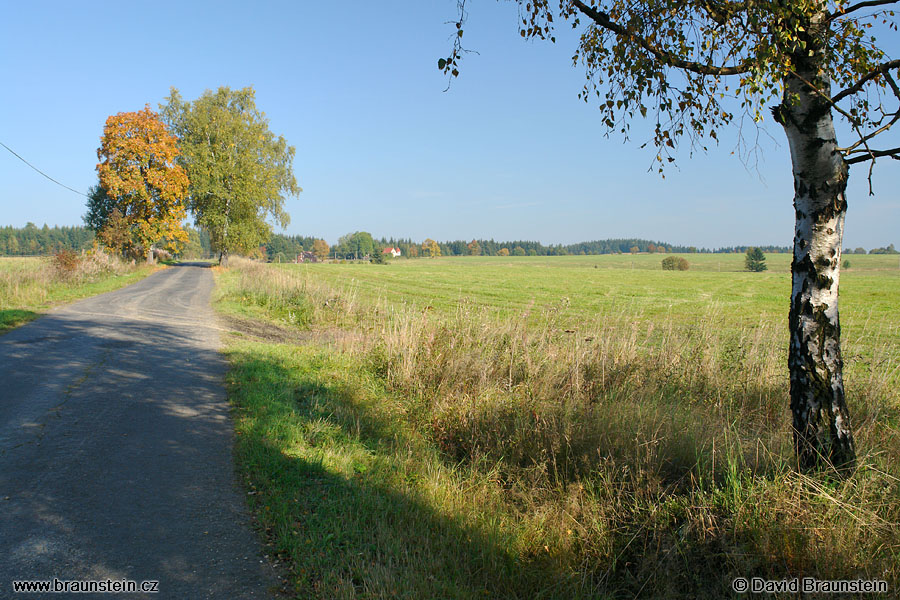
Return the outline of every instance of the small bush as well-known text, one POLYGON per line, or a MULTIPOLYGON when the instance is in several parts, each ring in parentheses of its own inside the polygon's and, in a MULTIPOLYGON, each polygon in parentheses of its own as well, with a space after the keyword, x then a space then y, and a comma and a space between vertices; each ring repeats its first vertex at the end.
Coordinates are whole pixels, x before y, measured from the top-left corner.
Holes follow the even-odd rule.
POLYGON ((851 265, 850 261, 848 260, 844 260, 842 265, 844 269, 849 269, 851 265))
POLYGON ((53 265, 56 273, 64 277, 72 277, 77 271, 81 262, 78 255, 75 251, 68 249, 63 249, 54 255, 53 260, 53 265))
POLYGON ((672 270, 685 271, 689 269, 689 264, 686 259, 679 257, 671 256, 662 260, 662 270, 672 270))
POLYGON ((158 248, 153 248, 152 253, 154 259, 158 261, 168 260, 172 260, 172 254, 168 251, 164 249, 158 248))
POLYGON ((747 249, 745 261, 745 270, 752 272, 762 272, 767 270, 766 259, 764 253, 758 247, 751 247, 747 249))

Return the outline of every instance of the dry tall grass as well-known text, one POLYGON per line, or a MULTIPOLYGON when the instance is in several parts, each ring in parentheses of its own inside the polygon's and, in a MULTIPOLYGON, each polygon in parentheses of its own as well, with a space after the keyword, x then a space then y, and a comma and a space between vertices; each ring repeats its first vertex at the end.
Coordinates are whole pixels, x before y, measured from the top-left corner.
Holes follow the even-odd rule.
MULTIPOLYGON (((736 329, 717 329, 721 320, 715 305, 693 323, 659 322, 626 311, 597 315, 573 324, 563 299, 554 307, 532 307, 515 318, 500 318, 465 300, 451 314, 359 301, 353 290, 335 290, 310 277, 235 259, 234 297, 300 325, 348 332, 334 337, 334 350, 354 357, 378 376, 400 402, 396 412, 437 446, 446 464, 470 470, 469 501, 436 492, 434 497, 453 513, 494 510, 516 523, 521 557, 582 579, 582 590, 630 596, 654 589, 653 597, 697 592, 697 582, 721 581, 724 587, 707 590, 714 598, 735 575, 784 578, 808 575, 822 579, 869 578, 889 580, 894 591, 900 583, 900 449, 898 366, 893 350, 873 344, 865 349, 881 367, 862 374, 848 368, 847 387, 861 456, 859 470, 847 481, 795 473, 791 452, 784 333, 766 321, 736 329)), ((858 351, 848 342, 848 355, 858 351)))
POLYGON ((62 288, 76 288, 115 275, 121 275, 134 271, 135 267, 101 251, 90 251, 80 255, 70 251, 64 251, 54 257, 38 258, 0 258, 0 309, 34 307, 47 303, 62 288))

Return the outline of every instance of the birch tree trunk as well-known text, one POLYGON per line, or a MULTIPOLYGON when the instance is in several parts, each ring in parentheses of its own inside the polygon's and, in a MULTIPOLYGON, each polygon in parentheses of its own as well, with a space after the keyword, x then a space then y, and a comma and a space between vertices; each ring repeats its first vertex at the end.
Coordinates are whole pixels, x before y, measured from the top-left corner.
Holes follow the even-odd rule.
POLYGON ((851 472, 855 465, 855 447, 844 393, 838 305, 839 274, 844 222, 847 204, 845 195, 849 168, 838 151, 830 104, 830 85, 814 60, 798 61, 797 75, 786 80, 784 101, 775 111, 776 117, 783 126, 789 142, 795 189, 794 202, 796 221, 792 267, 792 287, 789 320, 790 343, 788 360, 794 445, 800 469, 805 470, 831 465, 841 472, 851 472), (815 92, 810 83, 825 93, 815 92))

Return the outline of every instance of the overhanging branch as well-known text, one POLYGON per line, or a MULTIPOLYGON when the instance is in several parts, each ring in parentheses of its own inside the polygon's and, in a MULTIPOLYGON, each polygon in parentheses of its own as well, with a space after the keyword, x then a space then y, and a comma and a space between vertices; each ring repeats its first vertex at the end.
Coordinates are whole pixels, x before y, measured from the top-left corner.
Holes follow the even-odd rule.
POLYGON ((900 110, 897 111, 889 122, 868 134, 860 137, 860 139, 846 149, 837 149, 840 151, 848 152, 856 150, 859 146, 864 145, 869 141, 888 130, 900 119, 900 110))
POLYGON ((573 0, 573 4, 580 11, 601 27, 633 42, 651 54, 663 63, 668 66, 682 69, 703 75, 716 76, 736 75, 749 72, 750 68, 746 62, 739 65, 725 66, 714 66, 688 60, 661 49, 651 44, 643 37, 612 20, 607 13, 588 6, 580 0, 573 0))
POLYGON ((831 14, 827 17, 827 21, 831 21, 861 9, 878 6, 893 4, 897 3, 899 0, 867 0, 850 6, 845 9, 839 10, 831 14))
POLYGON ((831 98, 832 103, 836 103, 860 91, 867 82, 879 76, 887 73, 893 69, 900 69, 900 59, 884 62, 877 66, 850 87, 843 90, 831 98))
POLYGON ((845 159, 848 165, 860 163, 882 157, 890 157, 896 160, 900 160, 900 147, 886 150, 865 150, 859 151, 866 153, 853 158, 845 159))

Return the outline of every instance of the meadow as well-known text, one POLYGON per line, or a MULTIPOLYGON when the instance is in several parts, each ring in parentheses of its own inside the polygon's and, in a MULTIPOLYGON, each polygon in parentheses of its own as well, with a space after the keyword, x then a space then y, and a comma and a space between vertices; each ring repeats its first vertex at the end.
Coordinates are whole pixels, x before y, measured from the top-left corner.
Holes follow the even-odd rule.
POLYGON ((62 254, 59 259, 52 257, 0 257, 0 333, 33 320, 52 306, 117 289, 153 273, 154 267, 145 265, 133 266, 102 253, 91 252, 82 256, 74 253, 62 254))
MULTIPOLYGON (((662 271, 660 264, 664 254, 548 257, 443 257, 439 259, 397 260, 373 273, 375 266, 365 263, 282 265, 273 266, 302 274, 340 289, 345 296, 397 305, 431 306, 445 311, 454 309, 460 301, 468 301, 508 316, 532 308, 567 303, 566 313, 575 319, 621 309, 639 317, 693 320, 711 311, 720 312, 724 327, 780 319, 786 324, 790 284, 790 254, 770 254, 767 258, 767 271, 758 274, 744 271, 744 254, 704 254, 682 255, 691 264, 688 272, 662 271)), ((900 257, 891 255, 848 255, 851 267, 842 271, 841 312, 843 325, 868 321, 885 325, 888 332, 900 325, 896 300, 900 285, 900 257)))
POLYGON ((734 577, 849 579, 882 579, 895 591, 900 583, 900 402, 898 371, 900 270, 895 256, 852 256, 841 281, 846 384, 861 465, 850 479, 795 472, 791 449, 785 359, 789 256, 768 254, 768 272, 745 273, 742 255, 688 255, 689 272, 663 272, 660 255, 397 260, 386 266, 359 264, 268 265, 237 260, 231 270, 217 272, 219 309, 237 332, 228 337, 228 394, 236 409, 236 456, 251 502, 273 555, 285 565, 297 597, 717 598, 730 596, 734 577))

